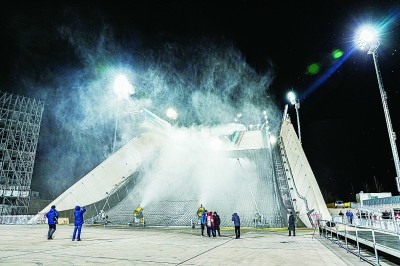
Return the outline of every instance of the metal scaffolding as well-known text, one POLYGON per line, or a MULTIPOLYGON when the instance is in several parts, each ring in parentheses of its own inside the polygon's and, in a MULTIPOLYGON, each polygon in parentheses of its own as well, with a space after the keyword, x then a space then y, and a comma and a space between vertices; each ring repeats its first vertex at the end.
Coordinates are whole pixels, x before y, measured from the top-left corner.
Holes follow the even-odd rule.
POLYGON ((0 91, 0 215, 15 214, 26 214, 29 206, 30 188, 32 177, 40 129, 40 125, 44 108, 44 102, 0 91))

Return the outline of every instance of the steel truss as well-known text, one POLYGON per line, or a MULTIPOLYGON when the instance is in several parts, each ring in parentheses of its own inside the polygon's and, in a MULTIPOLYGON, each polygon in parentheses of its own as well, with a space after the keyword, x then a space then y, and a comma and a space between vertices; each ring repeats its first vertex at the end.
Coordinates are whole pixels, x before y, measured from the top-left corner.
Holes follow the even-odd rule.
POLYGON ((27 214, 30 196, 30 188, 40 129, 40 125, 44 108, 44 102, 0 91, 0 215, 15 214, 27 214))

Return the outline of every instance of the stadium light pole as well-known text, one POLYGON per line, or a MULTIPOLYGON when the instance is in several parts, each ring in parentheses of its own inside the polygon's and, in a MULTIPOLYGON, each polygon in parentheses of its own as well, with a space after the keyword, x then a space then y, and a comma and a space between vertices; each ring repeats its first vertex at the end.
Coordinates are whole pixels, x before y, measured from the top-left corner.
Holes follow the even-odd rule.
POLYGON ((396 136, 393 130, 388 107, 387 100, 387 95, 384 89, 382 78, 380 72, 378 61, 378 48, 380 44, 378 37, 378 31, 370 26, 366 26, 359 29, 357 40, 359 47, 364 50, 367 50, 367 54, 371 54, 373 57, 374 65, 381 97, 387 126, 393 156, 396 172, 396 179, 397 189, 400 193, 400 166, 399 157, 396 145, 396 136))
POLYGON ((292 91, 291 90, 288 94, 288 98, 291 104, 295 106, 296 114, 297 118, 298 134, 300 144, 302 144, 301 137, 300 125, 299 114, 300 103, 298 99, 296 99, 296 96, 294 92, 292 91))
POLYGON ((118 126, 119 112, 119 107, 121 100, 126 99, 128 99, 130 95, 134 93, 133 86, 132 86, 124 75, 120 75, 118 76, 117 76, 114 82, 113 89, 117 96, 118 101, 117 102, 114 133, 114 138, 112 151, 115 152, 116 140, 118 126))

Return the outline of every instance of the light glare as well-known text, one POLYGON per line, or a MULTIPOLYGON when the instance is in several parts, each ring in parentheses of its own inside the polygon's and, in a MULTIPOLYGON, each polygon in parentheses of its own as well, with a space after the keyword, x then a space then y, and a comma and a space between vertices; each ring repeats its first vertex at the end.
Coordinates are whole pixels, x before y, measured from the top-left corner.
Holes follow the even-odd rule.
POLYGON ((172 108, 168 108, 166 112, 167 117, 171 119, 176 120, 178 116, 177 112, 172 108))
POLYGON ((368 46, 370 46, 377 42, 378 42, 378 30, 375 28, 371 26, 364 26, 359 29, 358 34, 357 40, 358 44, 361 49, 365 49, 368 46))
POLYGON ((296 102, 295 103, 296 97, 295 93, 291 91, 291 92, 288 93, 288 98, 291 104, 294 105, 296 102))
POLYGON ((116 93, 118 98, 121 99, 128 99, 130 95, 134 93, 133 86, 132 86, 124 75, 120 75, 115 79, 113 88, 115 93, 116 93))

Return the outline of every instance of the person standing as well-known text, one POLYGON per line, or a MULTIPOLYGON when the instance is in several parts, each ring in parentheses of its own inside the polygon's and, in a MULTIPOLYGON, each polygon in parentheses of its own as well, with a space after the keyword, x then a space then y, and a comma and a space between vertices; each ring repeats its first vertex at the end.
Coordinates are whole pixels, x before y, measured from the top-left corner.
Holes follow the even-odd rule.
POLYGON ((221 236, 220 231, 220 218, 216 211, 215 210, 213 215, 214 217, 214 224, 215 224, 214 229, 214 233, 216 236, 216 232, 218 232, 218 236, 221 236))
POLYGON ((353 219, 354 215, 352 211, 349 210, 349 216, 350 224, 354 223, 353 222, 353 219))
POLYGON ((213 237, 216 237, 215 224, 214 217, 212 212, 210 212, 211 222, 211 232, 213 237))
POLYGON ((319 213, 315 213, 315 217, 316 225, 319 226, 320 226, 320 214, 319 213))
POLYGON ((214 219, 212 213, 213 212, 208 212, 206 217, 207 225, 207 233, 210 238, 212 234, 214 238, 215 237, 214 226, 214 219))
POLYGON ((295 236, 295 218, 292 212, 290 212, 288 223, 288 227, 289 235, 287 236, 291 236, 291 232, 293 231, 293 236, 295 236))
POLYGON ((206 224, 206 216, 207 210, 204 210, 202 213, 200 220, 201 226, 201 235, 204 236, 204 231, 206 224))
POLYGON ((240 237, 240 218, 238 214, 236 213, 235 212, 232 216, 232 220, 234 223, 235 231, 236 239, 239 239, 240 237))
POLYGON ((347 210, 345 216, 346 214, 346 218, 348 222, 350 221, 350 217, 349 210, 347 210))
POLYGON ((339 215, 342 223, 343 221, 344 223, 343 219, 344 215, 342 211, 343 210, 340 210, 339 215))
POLYGON ((50 211, 46 213, 46 215, 48 222, 49 229, 48 230, 48 240, 52 240, 53 239, 53 235, 56 230, 56 223, 57 225, 59 215, 57 210, 56 209, 55 205, 52 205, 50 211))
POLYGON ((80 205, 75 207, 74 216, 74 229, 72 239, 72 241, 74 241, 76 236, 76 233, 78 233, 77 237, 77 241, 81 241, 80 235, 81 237, 81 231, 84 220, 83 214, 86 212, 86 208, 84 207, 81 209, 80 205))

